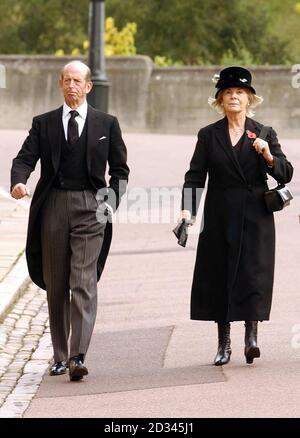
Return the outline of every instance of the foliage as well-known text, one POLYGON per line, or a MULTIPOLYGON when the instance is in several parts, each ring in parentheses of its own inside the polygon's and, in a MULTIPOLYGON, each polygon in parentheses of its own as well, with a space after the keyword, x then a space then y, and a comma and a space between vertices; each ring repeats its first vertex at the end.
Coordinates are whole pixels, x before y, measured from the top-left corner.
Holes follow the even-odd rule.
POLYGON ((114 55, 136 55, 135 39, 134 37, 137 31, 137 27, 136 23, 131 22, 126 24, 119 32, 115 24, 115 20, 111 17, 106 18, 105 41, 105 52, 107 56, 114 55))
POLYGON ((72 48, 80 46, 83 40, 87 38, 88 18, 88 10, 89 0, 80 0, 80 2, 76 2, 72 0, 1 0, 0 5, 0 52, 5 53, 52 54, 57 50, 62 48, 65 52, 70 53, 72 48))
POLYGON ((166 56, 160 56, 158 55, 154 57, 154 63, 159 66, 163 67, 172 66, 178 66, 183 64, 183 62, 181 61, 175 61, 170 58, 164 57, 166 56))
POLYGON ((137 51, 142 54, 146 54, 154 58, 158 54, 167 58, 182 60, 186 64, 220 64, 224 61, 233 62, 268 64, 277 64, 289 62, 299 62, 300 54, 300 47, 298 43, 300 36, 299 16, 295 11, 295 0, 267 0, 229 0, 128 0, 124 1, 116 0, 107 0, 107 9, 110 15, 114 16, 118 24, 122 24, 130 16, 137 24, 139 30, 136 39, 137 51))
MULTIPOLYGON (((127 23, 119 32, 112 17, 107 17, 105 23, 105 35, 104 39, 105 43, 105 56, 118 55, 125 55, 130 56, 136 54, 135 39, 135 35, 137 31, 136 23, 127 23)), ((72 49, 70 53, 75 56, 85 54, 88 52, 89 46, 89 42, 86 38, 82 44, 78 47, 72 49)), ((68 54, 62 49, 58 49, 55 53, 56 56, 62 56, 68 54)))
MULTIPOLYGON (((111 18, 106 33, 106 54, 144 54, 156 59, 159 65, 171 65, 181 62, 185 64, 228 64, 232 63, 263 64, 300 63, 300 2, 296 0, 230 0, 106 0, 106 15, 111 18)), ((89 0, 0 0, 0 53, 50 54, 57 51, 76 54, 86 52, 88 22, 89 0)))
POLYGON ((254 59, 250 52, 245 47, 241 47, 234 53, 232 49, 229 49, 222 55, 220 64, 226 66, 239 65, 243 65, 247 66, 254 65, 255 63, 254 59))

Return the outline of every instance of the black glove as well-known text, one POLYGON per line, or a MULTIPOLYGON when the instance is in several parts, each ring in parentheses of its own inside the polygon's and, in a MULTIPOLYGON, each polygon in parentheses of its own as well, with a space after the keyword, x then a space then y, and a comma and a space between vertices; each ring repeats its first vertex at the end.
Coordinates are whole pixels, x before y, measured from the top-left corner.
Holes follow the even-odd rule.
POLYGON ((178 244, 181 246, 185 247, 186 245, 188 234, 188 228, 191 223, 191 221, 187 221, 189 220, 183 218, 177 225, 173 230, 173 232, 177 238, 178 240, 178 244))

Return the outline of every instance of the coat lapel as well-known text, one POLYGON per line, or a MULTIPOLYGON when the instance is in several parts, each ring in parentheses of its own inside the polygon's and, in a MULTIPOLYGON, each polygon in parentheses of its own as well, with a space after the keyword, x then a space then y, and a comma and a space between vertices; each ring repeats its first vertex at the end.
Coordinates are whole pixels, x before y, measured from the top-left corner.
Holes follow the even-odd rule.
MULTIPOLYGON (((263 125, 259 124, 252 119, 248 118, 247 117, 245 126, 246 130, 256 134, 256 137, 259 137, 263 125)), ((259 159, 260 171, 262 176, 264 180, 267 180, 268 178, 266 171, 266 167, 265 162, 262 156, 260 154, 259 159)), ((254 147, 252 145, 255 140, 256 139, 249 139, 250 144, 251 144, 250 148, 254 147)))
POLYGON ((100 136, 102 128, 102 121, 99 112, 89 105, 88 107, 87 120, 87 152, 86 156, 87 162, 87 168, 89 173, 90 173, 91 165, 92 149, 94 145, 96 145, 100 136))
MULTIPOLYGON (((247 130, 254 133, 255 133, 257 137, 259 136, 261 129, 262 126, 257 124, 255 121, 247 117, 246 119, 245 128, 247 132, 247 130)), ((250 139, 251 143, 253 143, 254 140, 250 139)))
POLYGON ((59 107, 56 111, 53 112, 49 121, 48 128, 48 135, 49 141, 51 148, 51 152, 52 162, 55 174, 59 165, 61 149, 61 142, 62 128, 63 130, 62 123, 62 111, 63 107, 59 107))
POLYGON ((244 163, 248 160, 249 156, 250 155, 254 153, 253 143, 255 139, 248 136, 250 133, 255 134, 257 138, 258 137, 260 130, 260 129, 255 122, 247 117, 245 125, 246 136, 245 137, 244 143, 244 147, 242 152, 241 159, 244 163))
POLYGON ((243 180, 244 181, 246 181, 245 177, 241 168, 234 154, 230 140, 228 129, 228 122, 226 117, 216 123, 216 135, 218 142, 223 149, 235 168, 238 173, 243 180))

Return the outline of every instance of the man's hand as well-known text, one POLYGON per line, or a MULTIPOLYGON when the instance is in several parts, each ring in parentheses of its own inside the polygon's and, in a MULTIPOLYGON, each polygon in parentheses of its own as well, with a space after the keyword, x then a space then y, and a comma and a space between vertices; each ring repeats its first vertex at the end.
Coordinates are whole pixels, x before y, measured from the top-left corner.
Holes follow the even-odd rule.
POLYGON ((13 188, 12 193, 11 191, 11 196, 16 199, 20 199, 28 195, 29 197, 30 193, 30 192, 28 188, 24 184, 20 183, 17 183, 13 188))

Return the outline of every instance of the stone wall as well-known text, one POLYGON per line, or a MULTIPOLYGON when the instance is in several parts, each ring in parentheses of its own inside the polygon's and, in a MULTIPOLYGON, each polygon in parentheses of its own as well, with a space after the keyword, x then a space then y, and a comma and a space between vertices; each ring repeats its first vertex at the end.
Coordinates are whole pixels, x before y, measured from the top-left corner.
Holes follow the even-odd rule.
MULTIPOLYGON (((214 85, 211 80, 212 76, 219 71, 221 67, 177 67, 157 68, 146 55, 133 57, 112 57, 107 59, 107 75, 111 86, 110 91, 109 112, 118 116, 123 132, 149 132, 183 134, 196 134, 199 128, 219 118, 218 114, 207 105, 207 98, 214 95, 214 85)), ((0 129, 30 128, 32 116, 53 109, 61 105, 62 99, 57 83, 60 70, 64 64, 73 58, 67 57, 35 56, 0 55, 0 64, 5 65, 6 88, 1 88, 0 110, 1 114, 0 129)), ((292 138, 300 136, 300 89, 292 88, 292 72, 290 66, 264 66, 252 68, 253 84, 258 94, 264 97, 264 103, 257 110, 255 118, 263 123, 273 126, 281 136, 292 138)))

